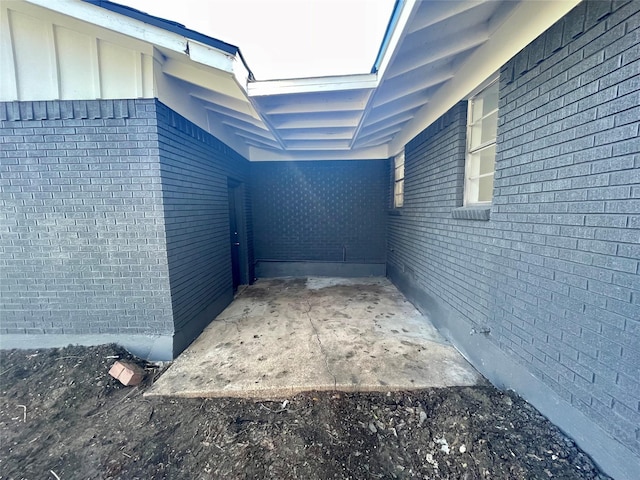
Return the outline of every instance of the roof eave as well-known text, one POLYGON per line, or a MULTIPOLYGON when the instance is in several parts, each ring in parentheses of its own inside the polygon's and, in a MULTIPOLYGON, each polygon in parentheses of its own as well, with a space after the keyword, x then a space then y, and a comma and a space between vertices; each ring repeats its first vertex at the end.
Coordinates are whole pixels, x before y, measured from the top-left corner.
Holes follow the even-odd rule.
MULTIPOLYGON (((240 57, 240 62, 244 63, 238 48, 234 46, 186 28, 179 24, 154 17, 134 9, 103 0, 84 0, 80 2, 73 0, 26 0, 27 2, 49 10, 123 34, 130 37, 156 46, 178 57, 188 57, 195 62, 233 74, 237 69, 234 65, 240 57)), ((251 73, 245 63, 246 77, 252 77, 251 73)))

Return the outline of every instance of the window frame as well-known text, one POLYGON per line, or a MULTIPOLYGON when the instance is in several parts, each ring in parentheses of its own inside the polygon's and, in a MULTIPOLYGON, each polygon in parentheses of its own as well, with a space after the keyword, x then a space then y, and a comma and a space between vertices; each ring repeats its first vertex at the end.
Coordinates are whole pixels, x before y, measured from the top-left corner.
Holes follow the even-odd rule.
POLYGON ((490 200, 480 201, 478 199, 479 194, 477 186, 472 195, 471 181, 478 181, 482 178, 490 176, 495 178, 495 151, 494 154, 494 167, 491 173, 480 174, 472 179, 470 173, 472 167, 473 155, 477 154, 492 147, 495 149, 497 145, 497 125, 496 128, 496 135, 490 140, 481 143, 473 148, 471 147, 472 135, 472 130, 479 122, 494 114, 498 115, 499 110, 498 106, 493 110, 482 116, 473 123, 473 114, 474 100, 480 96, 491 87, 498 86, 499 76, 494 75, 484 82, 470 94, 467 98, 468 105, 467 110, 467 126, 466 131, 465 154, 463 197, 463 206, 467 207, 480 206, 490 207, 493 199, 493 194, 490 200))
POLYGON ((394 209, 401 209, 404 205, 404 192, 405 170, 405 151, 403 148, 402 151, 397 154, 393 157, 394 174, 393 193, 392 204, 394 209), (401 158, 402 160, 401 164, 397 161, 401 158), (399 170, 401 170, 401 175, 398 175, 399 170), (400 202, 398 202, 398 198, 400 198, 400 202))

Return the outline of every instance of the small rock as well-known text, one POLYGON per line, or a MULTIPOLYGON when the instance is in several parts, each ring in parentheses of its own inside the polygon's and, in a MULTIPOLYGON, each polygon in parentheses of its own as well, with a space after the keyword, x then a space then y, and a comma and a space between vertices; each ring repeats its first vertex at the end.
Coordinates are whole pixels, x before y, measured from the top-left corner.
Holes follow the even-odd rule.
POLYGON ((369 430, 374 434, 378 433, 377 432, 377 429, 375 425, 371 422, 368 425, 369 430))
POLYGON ((459 448, 459 452, 461 453, 465 453, 466 451, 466 447, 463 443, 459 448))
POLYGON ((427 453, 426 456, 426 461, 430 464, 436 469, 438 468, 438 462, 434 459, 432 454, 431 453, 427 453))
POLYGON ((419 427, 420 425, 421 427, 425 420, 426 422, 427 417, 426 413, 422 410, 420 410, 419 415, 419 427))
POLYGON ((436 438, 434 442, 441 445, 440 450, 447 454, 451 453, 450 452, 450 449, 448 443, 444 437, 440 438, 436 438))

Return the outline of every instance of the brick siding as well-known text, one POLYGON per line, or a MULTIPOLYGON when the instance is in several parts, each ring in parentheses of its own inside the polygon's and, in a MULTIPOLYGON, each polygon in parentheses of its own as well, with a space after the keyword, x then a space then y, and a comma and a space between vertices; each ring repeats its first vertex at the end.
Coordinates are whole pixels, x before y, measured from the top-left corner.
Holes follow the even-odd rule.
MULTIPOLYGON (((208 308, 222 297, 232 299, 231 259, 229 225, 228 178, 247 184, 249 172, 249 161, 206 132, 162 104, 158 101, 157 110, 161 176, 162 180, 168 262, 171 284, 171 294, 176 330, 180 330, 191 322, 199 322, 201 327, 206 326, 220 311, 208 312, 208 308)), ((247 226, 247 238, 241 242, 249 247, 249 267, 253 265, 252 254, 251 205, 248 188, 245 188, 245 215, 247 226)), ((251 268, 247 274, 249 282, 254 277, 251 268)))
POLYGON ((255 254, 257 260, 306 261, 385 263, 386 198, 388 186, 388 163, 384 160, 379 161, 270 162, 252 164, 252 192, 255 199, 254 212, 255 254))
MULTIPOLYGON (((248 162, 209 134, 155 100, 16 102, 0 104, 1 132, 0 185, 2 189, 0 221, 0 333, 8 334, 109 334, 176 335, 176 355, 232 298, 227 178, 248 182, 248 162)), ((252 246, 250 197, 246 188, 246 244, 252 246)), ((252 250, 249 246, 246 278, 252 280, 252 250)))
POLYGON ((640 383, 637 369, 640 356, 640 140, 640 99, 638 34, 640 22, 639 2, 584 2, 501 68, 498 141, 494 195, 489 222, 454 218, 456 208, 462 206, 466 104, 456 105, 444 118, 411 141, 406 148, 405 205, 400 214, 388 217, 389 268, 410 279, 452 317, 468 322, 469 328, 490 328, 489 340, 634 453, 640 453, 640 383))
POLYGON ((0 332, 18 334, 87 334, 104 333, 127 334, 171 334, 173 330, 166 251, 155 114, 153 100, 130 101, 79 101, 0 103, 0 179, 2 211, 0 215, 0 332))
POLYGON ((640 380, 638 376, 640 317, 640 155, 640 84, 638 74, 640 70, 640 7, 639 3, 583 2, 552 28, 552 33, 534 42, 501 70, 498 155, 492 216, 496 229, 513 235, 501 250, 504 261, 499 271, 492 312, 501 347, 509 352, 563 397, 627 446, 640 453, 640 380))

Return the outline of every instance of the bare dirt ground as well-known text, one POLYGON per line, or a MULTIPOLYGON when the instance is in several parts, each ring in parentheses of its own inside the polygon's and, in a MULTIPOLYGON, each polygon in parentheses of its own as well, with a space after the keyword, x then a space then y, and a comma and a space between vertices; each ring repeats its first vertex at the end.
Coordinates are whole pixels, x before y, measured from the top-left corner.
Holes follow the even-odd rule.
POLYGON ((137 387, 124 387, 106 373, 116 358, 131 359, 123 349, 110 346, 0 352, 0 479, 328 479, 411 478, 434 479, 604 479, 588 457, 532 407, 518 397, 486 386, 369 394, 309 393, 274 402, 228 399, 191 399, 143 398, 143 393, 160 371, 138 360, 149 371, 146 383, 137 387))

